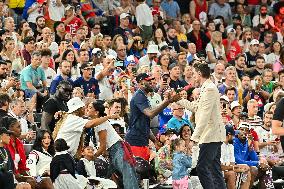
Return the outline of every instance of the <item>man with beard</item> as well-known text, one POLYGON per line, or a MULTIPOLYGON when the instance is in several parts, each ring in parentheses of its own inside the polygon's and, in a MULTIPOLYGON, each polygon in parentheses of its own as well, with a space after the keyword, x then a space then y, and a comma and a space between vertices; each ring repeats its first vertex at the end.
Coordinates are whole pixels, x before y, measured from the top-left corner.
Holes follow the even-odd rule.
POLYGON ((130 103, 130 115, 129 128, 127 133, 125 139, 130 145, 134 156, 142 158, 149 161, 150 155, 150 151, 148 146, 149 144, 149 139, 157 145, 158 141, 155 137, 150 129, 150 119, 155 117, 167 107, 171 103, 180 99, 179 95, 172 95, 168 92, 165 99, 161 104, 154 108, 151 108, 149 101, 147 97, 149 93, 153 92, 153 87, 150 82, 154 79, 145 73, 140 73, 136 78, 138 85, 138 89, 133 96, 130 103))
POLYGON ((36 30, 34 32, 34 36, 36 40, 36 41, 40 41, 42 38, 41 33, 42 35, 42 30, 45 26, 45 18, 42 16, 38 16, 36 19, 36 30))
POLYGON ((217 63, 214 69, 214 73, 213 71, 212 75, 214 79, 214 83, 218 86, 223 83, 225 68, 224 64, 220 63, 217 63))
POLYGON ((226 126, 226 139, 223 143, 221 147, 221 167, 223 172, 224 170, 224 176, 227 186, 228 189, 234 189, 236 184, 236 174, 239 173, 244 173, 248 174, 247 176, 247 180, 241 184, 241 188, 249 188, 250 180, 250 173, 249 171, 250 169, 248 165, 236 165, 235 163, 234 150, 233 141, 235 133, 235 132, 232 126, 226 126))
POLYGON ((166 41, 168 45, 169 46, 173 47, 176 52, 179 53, 180 51, 180 45, 177 39, 176 32, 177 31, 173 28, 168 28, 167 31, 166 41))
POLYGON ((76 36, 75 34, 73 45, 75 50, 76 49, 79 50, 80 48, 81 43, 85 41, 86 36, 85 35, 85 30, 83 28, 79 28, 76 32, 76 36))
POLYGON ((246 58, 244 54, 240 54, 236 56, 235 61, 235 65, 238 77, 239 78, 241 79, 245 74, 246 62, 246 58))
POLYGON ((252 20, 253 27, 256 27, 260 25, 261 23, 261 25, 265 25, 265 28, 268 29, 272 26, 273 28, 274 24, 274 20, 273 17, 267 14, 267 11, 268 9, 266 4, 262 4, 260 7, 260 14, 254 16, 252 20))
POLYGON ((46 129, 49 131, 53 132, 55 125, 55 121, 54 114, 59 111, 63 111, 67 112, 68 111, 67 102, 71 97, 72 91, 72 86, 68 81, 62 80, 57 87, 56 93, 45 102, 43 106, 43 110, 41 122, 41 127, 42 129, 46 129))
POLYGON ((196 168, 199 179, 203 188, 206 189, 226 189, 225 184, 223 176, 221 169, 220 156, 221 158, 221 148, 222 142, 226 140, 225 129, 221 114, 220 95, 218 90, 216 86, 210 79, 210 69, 208 65, 204 63, 194 64, 193 74, 196 84, 201 87, 199 97, 197 101, 191 102, 185 99, 178 101, 178 103, 187 109, 195 113, 195 120, 196 126, 191 138, 195 145, 199 144, 200 151, 199 152, 199 156, 196 168))
MULTIPOLYGON (((179 66, 181 73, 181 75, 183 75, 185 68, 188 64, 187 61, 186 53, 184 52, 182 52, 178 54, 177 57, 177 65, 179 66)), ((182 79, 182 76, 179 78, 182 79)))
POLYGON ((50 93, 51 95, 55 94, 57 87, 62 80, 68 81, 72 86, 73 84, 73 82, 70 76, 71 68, 71 63, 69 61, 65 60, 63 60, 59 65, 60 72, 61 74, 55 77, 53 81, 51 82, 50 89, 50 93))

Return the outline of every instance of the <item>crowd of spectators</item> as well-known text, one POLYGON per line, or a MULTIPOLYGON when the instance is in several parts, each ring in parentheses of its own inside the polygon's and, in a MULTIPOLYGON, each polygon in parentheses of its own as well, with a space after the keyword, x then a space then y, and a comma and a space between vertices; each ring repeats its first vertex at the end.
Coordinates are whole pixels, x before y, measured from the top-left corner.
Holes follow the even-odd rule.
POLYGON ((180 98, 197 103, 202 89, 196 79, 200 65, 210 67, 210 78, 216 85, 220 94, 220 112, 226 133, 226 139, 222 145, 220 162, 227 189, 272 188, 282 188, 284 175, 283 150, 284 138, 272 131, 272 118, 279 119, 284 118, 275 109, 284 105, 284 0, 192 0, 187 2, 179 0, 45 0, 0 0, 0 189, 25 188, 76 189, 94 186, 136 189, 143 185, 143 179, 149 179, 150 184, 158 184, 162 187, 170 185, 174 188, 199 188, 196 166, 199 155, 198 145, 190 139, 196 127, 195 116, 196 109, 189 110, 181 105, 180 98))

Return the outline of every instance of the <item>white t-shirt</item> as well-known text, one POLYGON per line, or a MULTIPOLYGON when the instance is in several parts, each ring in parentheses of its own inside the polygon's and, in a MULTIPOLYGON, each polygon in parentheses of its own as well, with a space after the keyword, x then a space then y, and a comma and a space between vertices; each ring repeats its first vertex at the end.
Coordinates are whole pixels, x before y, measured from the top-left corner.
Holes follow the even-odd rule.
MULTIPOLYGON (((277 136, 272 134, 272 130, 270 128, 270 131, 267 130, 262 127, 255 127, 255 130, 258 135, 259 139, 259 142, 262 143, 262 142, 275 141, 275 140, 277 137, 277 136)), ((272 154, 272 153, 274 150, 272 146, 266 146, 260 149, 260 154, 263 155, 267 155, 272 154)))
POLYGON ((50 0, 50 3, 48 8, 49 14, 50 19, 54 21, 62 21, 60 20, 64 17, 65 9, 63 3, 61 6, 57 6, 56 0, 50 0))
POLYGON ((277 61, 279 60, 280 56, 281 55, 277 55, 274 53, 269 53, 271 54, 267 55, 267 62, 265 63, 273 64, 277 61))
POLYGON ((95 137, 96 137, 96 141, 99 141, 99 137, 98 133, 101 131, 106 130, 107 134, 106 141, 106 146, 107 150, 109 148, 117 142, 120 141, 122 141, 122 139, 117 133, 110 123, 108 122, 110 121, 107 121, 103 123, 96 127, 94 127, 95 137))
MULTIPOLYGON (((36 23, 36 18, 39 16, 43 16, 43 8, 41 7, 39 7, 36 9, 28 15, 27 21, 32 23, 36 23)), ((35 3, 34 2, 30 8, 34 8, 40 3, 36 2, 35 3)))
MULTIPOLYGON (((105 100, 109 100, 113 98, 113 94, 112 87, 110 83, 109 79, 107 76, 102 79, 98 81, 100 91, 99 98, 100 99, 105 100)), ((103 66, 99 65, 97 65, 95 69, 96 72, 95 77, 96 79, 98 75, 103 69, 103 66)))
POLYGON ((56 75, 56 72, 51 68, 49 67, 46 69, 43 68, 45 75, 47 79, 46 82, 47 80, 47 87, 50 87, 51 83, 56 75))
POLYGON ((137 25, 139 26, 146 25, 144 26, 149 26, 153 25, 153 19, 152 12, 148 5, 145 3, 143 3, 139 5, 136 8, 136 13, 137 25))
POLYGON ((85 119, 82 118, 72 114, 69 114, 66 119, 65 121, 59 130, 58 134, 56 138, 57 139, 61 138, 65 140, 68 146, 70 147, 68 151, 73 157, 76 153, 79 145, 81 135, 83 131, 84 127, 89 120, 85 119))
POLYGON ((220 157, 221 164, 225 165, 229 165, 230 163, 235 162, 234 151, 234 146, 231 144, 227 144, 223 143, 221 146, 221 159, 220 157))

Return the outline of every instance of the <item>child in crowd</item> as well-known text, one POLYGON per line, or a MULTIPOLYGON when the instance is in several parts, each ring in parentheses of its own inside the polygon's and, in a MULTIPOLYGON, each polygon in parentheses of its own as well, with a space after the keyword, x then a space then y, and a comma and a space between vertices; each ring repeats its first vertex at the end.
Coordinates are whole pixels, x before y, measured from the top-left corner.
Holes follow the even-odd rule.
POLYGON ((183 139, 177 138, 179 139, 175 139, 172 143, 172 148, 174 149, 173 158, 173 170, 172 175, 173 183, 172 181, 173 189, 188 189, 188 168, 190 168, 192 164, 192 159, 190 155, 185 153, 186 151, 185 142, 183 139))
POLYGON ((83 175, 85 177, 96 177, 96 170, 94 160, 94 151, 93 147, 89 146, 86 146, 83 150, 82 154, 83 158, 81 158, 77 164, 77 170, 79 175, 83 175))
POLYGON ((83 177, 83 176, 79 175, 75 175, 75 162, 71 155, 66 151, 70 148, 69 147, 64 139, 58 138, 55 142, 55 147, 56 153, 50 164, 50 176, 53 183, 55 189, 66 189, 70 188, 71 185, 73 187, 71 188, 81 189, 85 188, 87 185, 88 180, 83 177))

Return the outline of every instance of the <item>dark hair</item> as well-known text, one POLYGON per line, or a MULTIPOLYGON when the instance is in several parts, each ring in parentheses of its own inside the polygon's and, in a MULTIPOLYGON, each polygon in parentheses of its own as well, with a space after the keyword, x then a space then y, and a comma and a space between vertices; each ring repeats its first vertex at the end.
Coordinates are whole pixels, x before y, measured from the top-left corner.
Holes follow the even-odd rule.
POLYGON ((101 117, 106 116, 105 112, 105 108, 103 102, 97 100, 93 102, 92 105, 95 110, 99 112, 99 115, 97 116, 101 117))
POLYGON ((191 131, 191 136, 193 134, 193 130, 191 126, 186 124, 184 124, 180 129, 178 135, 181 136, 179 137, 183 139, 182 136, 183 129, 186 127, 189 127, 191 131))
POLYGON ((64 151, 69 149, 69 147, 64 139, 61 138, 57 139, 54 143, 54 147, 57 153, 58 152, 64 151))
POLYGON ((246 59, 246 56, 243 54, 238 54, 235 58, 235 60, 237 60, 242 57, 246 59))
POLYGON ((173 140, 171 146, 171 152, 175 151, 177 147, 181 144, 182 140, 183 141, 185 140, 181 138, 176 138, 178 139, 173 140))
POLYGON ((227 89, 226 87, 225 93, 226 95, 228 91, 232 91, 232 89, 235 93, 236 92, 236 88, 234 87, 228 87, 227 89))
POLYGON ((276 41, 272 43, 271 46, 271 52, 275 52, 273 47, 274 45, 274 44, 278 43, 280 46, 280 52, 281 52, 283 48, 282 47, 281 43, 278 41, 276 41))
POLYGON ((201 72, 201 76, 204 78, 208 78, 206 79, 210 78, 210 69, 208 65, 209 64, 202 63, 200 64, 194 64, 194 67, 196 70, 201 72))
POLYGON ((117 98, 115 98, 111 100, 108 102, 109 108, 111 105, 112 107, 114 103, 118 103, 121 104, 121 100, 117 98))
POLYGON ((0 65, 7 65, 7 64, 6 60, 0 60, 0 65))
POLYGON ((29 42, 34 41, 35 42, 36 41, 34 37, 32 36, 28 36, 24 38, 23 41, 24 44, 28 44, 29 42))
POLYGON ((262 56, 257 56, 256 59, 256 61, 260 59, 264 61, 265 61, 264 57, 262 56))
POLYGON ((283 74, 284 74, 284 69, 283 69, 279 71, 278 74, 279 76, 283 74))
POLYGON ((38 16, 36 19, 36 24, 40 18, 44 18, 44 16, 38 16))
POLYGON ((39 52, 41 52, 41 56, 51 56, 52 54, 51 50, 47 48, 45 49, 43 49, 39 52))
POLYGON ((12 125, 13 125, 19 121, 15 118, 10 116, 4 116, 4 117, 0 119, 0 123, 1 127, 5 127, 8 131, 9 129, 12 125))
POLYGON ((0 108, 1 108, 5 105, 7 104, 5 103, 10 103, 11 101, 11 99, 7 93, 0 93, 0 108))
POLYGON ((55 155, 54 142, 54 141, 50 132, 46 130, 41 129, 39 130, 38 130, 36 134, 36 138, 33 145, 32 149, 39 151, 39 152, 43 152, 43 150, 42 141, 45 133, 48 133, 50 136, 51 141, 47 151, 50 155, 54 156, 55 155))
POLYGON ((74 50, 68 49, 64 51, 62 55, 62 60, 66 60, 66 58, 68 54, 68 53, 73 52, 74 56, 74 61, 72 62, 72 66, 75 66, 77 64, 75 54, 73 51, 74 50))

